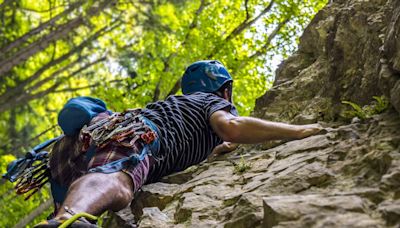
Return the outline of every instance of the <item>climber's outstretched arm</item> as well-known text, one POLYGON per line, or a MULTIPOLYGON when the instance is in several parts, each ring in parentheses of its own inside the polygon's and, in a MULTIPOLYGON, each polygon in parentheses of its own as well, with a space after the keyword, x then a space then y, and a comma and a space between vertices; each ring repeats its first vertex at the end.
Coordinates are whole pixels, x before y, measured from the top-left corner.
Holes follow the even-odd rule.
POLYGON ((267 121, 261 119, 249 117, 237 117, 223 110, 221 110, 212 114, 210 118, 210 123, 215 132, 225 141, 236 143, 260 143, 268 140, 285 139, 300 139, 315 134, 323 129, 319 124, 301 125, 293 125, 284 123, 267 121))

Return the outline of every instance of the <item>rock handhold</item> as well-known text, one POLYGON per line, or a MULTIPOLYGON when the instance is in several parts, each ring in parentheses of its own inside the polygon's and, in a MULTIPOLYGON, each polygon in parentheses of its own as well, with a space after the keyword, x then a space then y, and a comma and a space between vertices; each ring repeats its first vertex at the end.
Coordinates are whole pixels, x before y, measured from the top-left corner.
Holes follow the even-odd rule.
POLYGON ((397 227, 400 226, 400 199, 396 199, 398 200, 388 200, 383 202, 379 205, 378 210, 382 215, 382 216, 386 221, 388 226, 393 226, 397 225, 397 227))
POLYGON ((264 227, 270 228, 277 225, 285 228, 287 224, 296 225, 296 227, 308 227, 312 225, 316 227, 363 227, 372 225, 379 226, 384 223, 371 218, 368 214, 369 212, 369 203, 365 200, 356 195, 336 196, 314 194, 312 195, 292 195, 267 197, 263 198, 264 208, 264 227))
POLYGON ((160 208, 155 207, 151 207, 149 208, 143 208, 143 214, 139 223, 139 227, 143 228, 166 227, 164 228, 170 227, 174 227, 173 223, 171 223, 171 219, 165 214, 158 209, 160 208))

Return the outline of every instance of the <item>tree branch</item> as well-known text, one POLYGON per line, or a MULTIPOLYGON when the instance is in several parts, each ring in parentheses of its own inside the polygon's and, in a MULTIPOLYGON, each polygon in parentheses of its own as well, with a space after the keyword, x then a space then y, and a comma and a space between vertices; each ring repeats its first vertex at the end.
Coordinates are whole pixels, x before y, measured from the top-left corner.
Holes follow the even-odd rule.
POLYGON ((152 101, 154 102, 158 100, 159 99, 160 91, 160 87, 162 80, 162 78, 161 75, 156 85, 156 89, 155 87, 153 98, 152 101))
POLYGON ((15 101, 12 103, 7 106, 9 107, 6 107, 3 105, 0 106, 0 112, 17 107, 19 105, 27 103, 32 100, 33 100, 37 99, 54 91, 60 84, 61 83, 55 83, 54 85, 47 89, 34 94, 26 94, 26 96, 22 96, 18 99, 20 100, 15 101))
MULTIPOLYGON (((12 56, 0 62, 0 77, 2 76, 12 68, 17 65, 24 61, 38 52, 47 48, 49 44, 53 41, 60 39, 64 37, 72 30, 80 25, 84 23, 85 19, 84 16, 80 16, 80 17, 73 19, 66 23, 57 27, 57 29, 35 42, 32 43, 26 47, 16 53, 12 56)), ((98 7, 93 7, 88 10, 87 14, 89 17, 96 14, 107 6, 111 1, 104 0, 98 7)))
MULTIPOLYGON (((32 12, 37 13, 51 13, 52 10, 63 7, 67 6, 67 4, 60 4, 56 7, 43 10, 39 10, 31 8, 24 6, 26 7, 20 7, 18 8, 24 11, 32 12)), ((83 2, 81 0, 80 4, 81 6, 83 2)), ((73 3, 72 5, 76 3, 78 2, 73 3)))
POLYGON ((280 31, 290 20, 290 18, 288 18, 278 24, 274 30, 269 35, 263 46, 256 51, 256 52, 249 56, 245 59, 241 61, 240 62, 239 66, 233 71, 230 73, 234 74, 238 71, 236 70, 239 69, 243 68, 245 64, 249 61, 258 57, 264 54, 266 54, 273 39, 278 35, 280 31))
MULTIPOLYGON (((71 92, 73 92, 85 89, 94 88, 102 84, 104 82, 98 82, 93 84, 85 86, 73 88, 68 88, 57 90, 56 89, 53 93, 71 92)), ((110 81, 104 83, 108 84, 115 83, 123 81, 123 79, 117 79, 113 80, 110 81)))
POLYGON ((12 0, 4 0, 3 3, 0 4, 0 9, 2 9, 7 5, 12 2, 14 1, 12 0))
MULTIPOLYGON (((55 124, 49 128, 43 131, 37 135, 23 142, 18 143, 18 144, 12 146, 10 151, 17 151, 17 153, 13 153, 13 155, 20 156, 22 156, 26 154, 20 149, 26 147, 31 146, 31 143, 36 140, 40 138, 41 136, 54 129, 59 125, 55 124), (29 143, 29 144, 27 143, 28 141, 29 143)), ((5 148, 7 145, 8 144, 12 142, 8 142, 0 146, 0 148, 5 148)))
MULTIPOLYGON (((61 84, 63 81, 72 77, 84 70, 106 59, 107 58, 103 57, 84 66, 69 75, 68 76, 61 79, 49 88, 39 92, 32 94, 30 90, 26 90, 17 97, 16 97, 11 101, 3 103, 0 106, 0 112, 4 112, 5 111, 26 103, 33 100, 54 92, 61 84)), ((56 77, 52 75, 52 76, 48 77, 51 78, 56 77)), ((59 73, 58 71, 54 73, 59 73)), ((43 79, 46 80, 48 79, 43 79)))
POLYGON ((27 92, 30 92, 35 90, 39 88, 46 83, 50 81, 55 79, 58 75, 72 67, 79 62, 82 61, 82 57, 79 57, 74 61, 63 67, 54 72, 51 76, 45 78, 37 82, 33 85, 24 90, 27 92))
POLYGON ((201 0, 199 8, 196 10, 194 18, 189 26, 189 30, 186 34, 184 40, 181 45, 182 46, 184 46, 186 43, 189 37, 192 30, 197 27, 198 22, 198 18, 204 9, 206 5, 205 2, 205 0, 201 0))
POLYGON ((59 125, 55 124, 53 125, 47 129, 37 135, 29 140, 30 141, 36 140, 40 138, 41 136, 54 129, 58 127, 58 126, 59 125))
MULTIPOLYGON (((154 102, 158 100, 160 95, 160 88, 162 81, 162 75, 160 75, 158 82, 157 82, 152 101, 154 102)), ((172 57, 176 56, 177 52, 171 53, 168 57, 163 60, 164 66, 163 71, 161 72, 165 73, 165 72, 169 71, 170 67, 170 66, 169 62, 172 57)))
MULTIPOLYGON (((205 0, 201 0, 201 2, 199 8, 196 10, 195 15, 192 21, 189 26, 189 29, 185 36, 184 40, 181 44, 179 48, 175 49, 179 51, 180 47, 185 46, 189 38, 191 31, 193 31, 193 29, 197 27, 198 19, 198 18, 204 9, 206 5, 205 2, 205 0)), ((182 79, 179 79, 174 85, 165 98, 171 95, 173 95, 177 93, 180 88, 180 80, 182 79)), ((170 55, 168 61, 173 57, 177 56, 177 52, 174 53, 170 55)), ((156 100, 153 99, 153 102, 154 101, 158 100, 158 96, 156 100)), ((165 67, 164 70, 166 70, 165 67)))
MULTIPOLYGON (((82 61, 83 57, 79 57, 78 59, 57 71, 55 72, 50 76, 36 83, 32 86, 25 90, 28 91, 33 91, 37 89, 44 84, 50 81, 55 79, 59 74, 65 71, 70 68, 71 68, 76 64, 82 61)), ((70 76, 66 77, 66 79, 68 79, 86 69, 96 64, 105 60, 106 60, 106 57, 102 57, 82 67, 78 70, 71 74, 70 76)))
POLYGON ((266 53, 270 45, 272 40, 278 35, 280 31, 290 20, 288 17, 287 19, 286 19, 278 24, 276 28, 272 31, 264 45, 262 47, 249 57, 247 61, 258 57, 266 53))
POLYGON ((6 90, 6 92, 1 95, 0 96, 0 101, 2 102, 6 102, 21 91, 30 83, 38 79, 45 71, 54 66, 66 60, 73 55, 82 51, 83 51, 83 48, 90 44, 93 40, 106 33, 110 31, 118 26, 118 24, 116 24, 107 30, 107 27, 105 27, 96 32, 88 38, 80 43, 79 45, 75 47, 69 52, 50 62, 43 66, 31 76, 18 84, 17 86, 6 90))
POLYGON ((1 48, 0 51, 0 58, 4 57, 5 54, 10 50, 16 47, 20 46, 26 41, 33 36, 48 28, 49 27, 54 26, 59 19, 67 15, 78 7, 82 4, 82 0, 77 2, 73 3, 68 9, 64 11, 47 21, 41 24, 35 28, 31 30, 19 38, 16 39, 6 46, 1 48))
POLYGON ((181 87, 181 78, 179 78, 175 83, 173 87, 170 91, 166 97, 173 95, 177 93, 181 87))
MULTIPOLYGON (((256 17, 249 21, 248 11, 246 6, 246 19, 240 24, 235 28, 232 31, 225 39, 217 45, 212 50, 207 56, 208 59, 210 59, 218 52, 220 44, 223 43, 225 43, 229 41, 240 34, 246 29, 252 25, 256 22, 263 16, 272 9, 272 7, 274 4, 274 0, 271 0, 271 1, 268 6, 261 11, 256 17)), ((244 3, 247 4, 247 1, 244 3)))
POLYGON ((250 18, 248 6, 248 0, 245 0, 245 5, 246 17, 245 21, 248 21, 250 18))

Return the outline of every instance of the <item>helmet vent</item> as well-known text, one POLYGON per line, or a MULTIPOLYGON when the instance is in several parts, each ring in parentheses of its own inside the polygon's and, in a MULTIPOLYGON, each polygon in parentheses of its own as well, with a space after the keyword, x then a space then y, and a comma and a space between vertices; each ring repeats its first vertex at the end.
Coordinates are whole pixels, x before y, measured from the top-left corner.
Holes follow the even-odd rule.
POLYGON ((195 70, 199 69, 200 66, 198 65, 199 66, 194 66, 188 69, 187 71, 192 72, 197 71, 195 70))

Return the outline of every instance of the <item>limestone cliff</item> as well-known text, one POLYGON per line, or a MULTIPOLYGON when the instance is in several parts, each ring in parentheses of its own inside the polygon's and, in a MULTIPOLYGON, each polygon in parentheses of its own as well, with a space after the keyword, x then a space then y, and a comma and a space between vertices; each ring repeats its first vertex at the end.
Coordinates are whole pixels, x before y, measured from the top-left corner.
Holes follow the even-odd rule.
POLYGON ((400 223, 400 24, 400 0, 335 0, 318 13, 302 36, 298 51, 294 55, 283 62, 277 71, 274 87, 258 99, 254 115, 264 119, 297 123, 309 123, 319 121, 327 128, 321 134, 301 140, 286 142, 273 142, 262 145, 242 147, 230 154, 210 163, 204 163, 166 178, 162 182, 144 186, 130 207, 114 216, 110 226, 133 227, 135 219, 140 227, 398 227, 400 223), (361 106, 374 103, 373 96, 385 95, 391 102, 386 112, 364 119, 350 118, 344 113, 352 109, 341 101, 350 101, 361 106))

